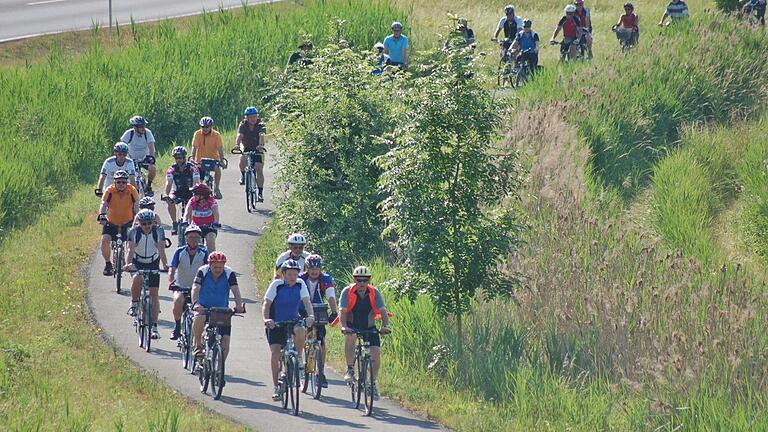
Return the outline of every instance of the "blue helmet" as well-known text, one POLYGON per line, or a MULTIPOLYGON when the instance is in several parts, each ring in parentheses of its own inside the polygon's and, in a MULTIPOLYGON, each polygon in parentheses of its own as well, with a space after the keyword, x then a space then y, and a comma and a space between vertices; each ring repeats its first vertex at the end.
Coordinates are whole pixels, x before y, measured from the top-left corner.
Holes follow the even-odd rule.
POLYGON ((147 122, 142 116, 133 116, 129 121, 130 125, 133 126, 146 126, 147 122))
POLYGON ((246 108, 244 112, 244 116, 257 115, 259 115, 259 112, 257 108, 253 106, 250 106, 246 108))
POLYGON ((316 254, 310 254, 306 259, 305 263, 308 269, 309 268, 321 268, 322 266, 322 258, 320 255, 316 254))
POLYGON ((138 215, 137 215, 140 222, 153 222, 155 218, 155 214, 152 210, 148 209, 144 209, 140 211, 139 211, 138 215))

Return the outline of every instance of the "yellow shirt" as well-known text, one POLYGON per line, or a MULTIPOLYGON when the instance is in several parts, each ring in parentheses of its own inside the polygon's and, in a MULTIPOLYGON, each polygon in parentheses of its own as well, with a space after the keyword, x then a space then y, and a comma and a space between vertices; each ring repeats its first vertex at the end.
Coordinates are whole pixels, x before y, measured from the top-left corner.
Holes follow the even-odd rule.
POLYGON ((193 137, 192 147, 195 152, 195 162, 199 163, 202 158, 206 158, 220 160, 220 149, 223 153, 223 143, 220 132, 212 129, 209 135, 205 135, 200 128, 195 133, 193 137))

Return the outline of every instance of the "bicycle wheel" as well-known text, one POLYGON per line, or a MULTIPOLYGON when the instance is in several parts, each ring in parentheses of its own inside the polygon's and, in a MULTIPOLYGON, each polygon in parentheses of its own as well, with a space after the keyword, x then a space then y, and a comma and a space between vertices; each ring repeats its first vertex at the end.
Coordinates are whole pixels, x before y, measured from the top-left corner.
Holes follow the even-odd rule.
POLYGON ((116 294, 121 294, 122 270, 122 263, 124 259, 123 254, 123 249, 121 246, 117 251, 115 261, 114 270, 116 290, 116 294))
POLYGON ((313 344, 310 344, 304 347, 304 357, 305 361, 304 378, 302 385, 302 392, 306 394, 309 384, 310 380, 310 376, 314 367, 314 356, 315 350, 313 344))
POLYGON ((322 385, 320 379, 321 374, 324 370, 324 364, 322 356, 323 352, 323 347, 318 343, 315 350, 314 359, 313 372, 310 377, 311 381, 311 393, 314 399, 319 399, 321 395, 322 391, 322 385))
POLYGON ((357 370, 356 376, 354 380, 356 382, 355 386, 355 390, 353 394, 353 401, 355 405, 355 409, 358 409, 360 406, 361 396, 364 388, 365 382, 365 376, 364 363, 362 357, 359 352, 356 358, 357 370))
POLYGON ((365 412, 367 416, 371 415, 373 408, 374 401, 373 388, 373 370, 370 357, 366 356, 364 363, 364 376, 365 384, 364 382, 365 404, 365 412))
POLYGON ((213 397, 216 400, 220 399, 224 385, 225 363, 223 353, 223 349, 220 344, 216 344, 212 351, 211 364, 211 389, 213 397))
POLYGON ((182 354, 182 358, 183 366, 186 370, 191 368, 189 366, 193 359, 192 358, 191 340, 192 336, 191 327, 191 317, 188 311, 185 311, 182 318, 183 324, 182 334, 180 340, 180 346, 182 354))
POLYGON ((260 202, 258 196, 258 187, 256 181, 256 176, 255 172, 252 168, 249 172, 249 175, 251 179, 251 189, 250 193, 254 211, 255 211, 257 202, 260 202))
POLYGON ((292 364, 290 365, 291 372, 288 376, 288 389, 290 393, 290 398, 292 414, 297 417, 299 410, 300 379, 300 371, 298 365, 298 361, 296 357, 292 356, 290 360, 292 364))
POLYGON ((502 59, 499 63, 499 66, 497 72, 497 85, 500 87, 504 87, 508 83, 507 66, 507 62, 502 59))
POLYGON ((209 353, 206 352, 201 365, 198 369, 198 374, 200 385, 201 393, 206 393, 210 382, 211 374, 210 360, 208 358, 209 353))
POLYGON ((289 401, 289 376, 291 375, 292 371, 290 367, 291 363, 284 358, 282 360, 283 363, 282 368, 283 374, 279 383, 281 393, 282 401, 282 408, 287 409, 289 401))
POLYGON ((143 300, 142 308, 144 309, 143 316, 144 314, 144 347, 146 352, 150 352, 151 346, 151 333, 152 325, 151 327, 152 308, 151 301, 148 295, 143 300))

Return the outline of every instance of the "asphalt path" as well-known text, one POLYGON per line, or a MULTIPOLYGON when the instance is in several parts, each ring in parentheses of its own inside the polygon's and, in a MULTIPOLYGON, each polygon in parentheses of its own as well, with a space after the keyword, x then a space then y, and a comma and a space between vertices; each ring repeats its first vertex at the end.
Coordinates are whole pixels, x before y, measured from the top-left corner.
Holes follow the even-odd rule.
MULTIPOLYGON (((0 42, 68 31, 88 29, 97 24, 101 27, 107 27, 109 23, 109 0, 0 0, 0 42)), ((112 11, 113 23, 128 24, 132 18, 138 22, 197 14, 204 10, 211 11, 217 10, 221 7, 229 9, 243 6, 241 0, 112 0, 112 11)), ((248 4, 265 3, 269 0, 248 0, 248 4)))
MULTIPOLYGON (((239 285, 246 304, 247 312, 243 318, 233 317, 232 344, 226 364, 226 382, 221 400, 215 402, 210 395, 200 394, 198 378, 182 368, 180 354, 175 342, 168 339, 173 328, 172 305, 172 293, 167 290, 167 274, 161 274, 159 327, 161 339, 153 341, 151 352, 147 353, 139 348, 131 317, 125 314, 131 301, 128 294, 116 295, 114 288, 114 278, 102 276, 103 261, 98 250, 93 253, 87 272, 90 308, 105 337, 124 352, 132 361, 148 371, 155 373, 170 386, 192 399, 203 403, 210 408, 257 430, 271 431, 298 430, 328 431, 353 430, 386 431, 441 430, 438 425, 419 418, 396 404, 383 398, 375 404, 373 417, 366 417, 363 411, 352 409, 348 388, 337 373, 327 371, 329 385, 318 402, 305 394, 300 395, 300 416, 292 416, 271 398, 272 387, 269 363, 269 351, 262 318, 260 293, 266 291, 269 281, 254 281, 252 259, 255 243, 271 219, 273 205, 270 187, 273 183, 274 166, 265 170, 267 185, 265 201, 257 213, 249 214, 245 208, 243 187, 238 185, 237 156, 230 155, 230 168, 223 171, 221 188, 224 198, 220 202, 221 222, 224 226, 219 231, 217 247, 227 253, 229 266, 237 272, 239 285)), ((158 208, 166 223, 169 218, 162 203, 158 208)), ((386 356, 386 339, 382 355, 386 356)))

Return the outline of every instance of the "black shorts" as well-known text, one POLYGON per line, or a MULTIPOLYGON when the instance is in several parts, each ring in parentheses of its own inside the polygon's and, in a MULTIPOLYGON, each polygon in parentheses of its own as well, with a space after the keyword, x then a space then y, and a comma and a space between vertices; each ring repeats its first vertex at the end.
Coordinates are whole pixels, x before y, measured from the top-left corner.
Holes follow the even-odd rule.
POLYGON ((182 204, 183 203, 187 201, 192 198, 193 194, 191 190, 188 188, 177 188, 173 193, 176 199, 182 200, 182 204))
MULTIPOLYGON (((264 162, 264 153, 260 152, 256 152, 255 154, 250 155, 252 164, 258 164, 256 163, 263 164, 264 162)), ((247 149, 244 151, 254 151, 252 150, 247 150, 247 149)))
MULTIPOLYGON (((159 270, 160 259, 159 258, 154 261, 150 263, 141 263, 134 259, 133 262, 137 270, 159 270)), ((160 283, 160 277, 159 273, 153 273, 149 275, 149 283, 150 287, 159 287, 160 283)))
POLYGON ((213 228, 209 226, 205 226, 201 228, 202 236, 204 239, 209 233, 213 233, 217 235, 217 229, 213 228))
MULTIPOLYGON (((102 229, 102 235, 110 235, 112 241, 116 241, 118 232, 118 226, 109 222, 107 222, 102 229)), ((123 241, 127 241, 128 235, 128 230, 130 226, 130 223, 123 225, 120 231, 121 232, 123 241)))
MULTIPOLYGON (((364 334, 363 337, 364 341, 369 342, 371 347, 380 347, 381 345, 380 333, 373 333, 371 334, 364 334)), ((359 330, 365 330, 367 329, 362 329, 356 328, 349 326, 350 329, 359 330)), ((366 330, 372 330, 376 328, 374 327, 370 328, 366 330)))
POLYGON ((281 327, 276 327, 273 329, 266 328, 266 334, 269 345, 279 344, 283 348, 287 342, 288 336, 288 331, 293 331, 293 327, 283 326, 281 327))
POLYGON ((327 332, 326 331, 326 326, 324 325, 315 325, 316 334, 316 338, 323 343, 327 332))

